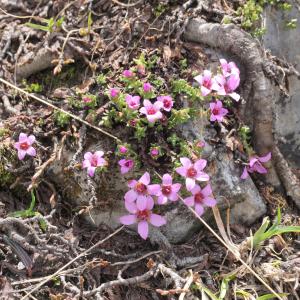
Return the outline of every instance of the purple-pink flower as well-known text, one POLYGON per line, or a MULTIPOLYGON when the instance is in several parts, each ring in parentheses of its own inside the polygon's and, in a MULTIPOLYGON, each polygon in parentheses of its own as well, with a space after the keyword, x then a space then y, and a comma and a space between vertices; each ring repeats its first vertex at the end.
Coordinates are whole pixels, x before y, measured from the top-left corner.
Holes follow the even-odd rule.
POLYGON ((141 113, 146 115, 147 119, 150 123, 154 123, 155 121, 160 119, 162 118, 162 114, 160 110, 162 107, 162 102, 158 101, 156 101, 153 105, 149 100, 145 99, 143 103, 144 107, 143 106, 140 110, 141 113))
POLYGON ((210 103, 210 109, 211 113, 210 117, 210 121, 214 121, 221 122, 223 121, 223 118, 226 114, 227 116, 228 110, 224 108, 223 107, 222 102, 218 100, 215 102, 210 103))
POLYGON ((223 96, 227 95, 234 99, 235 101, 239 101, 240 97, 240 95, 234 92, 239 85, 240 81, 240 78, 239 73, 232 73, 230 76, 226 77, 222 75, 219 74, 214 77, 215 82, 212 88, 217 91, 218 95, 223 95, 223 96))
POLYGON ((200 217, 203 214, 204 210, 204 206, 212 207, 216 205, 217 201, 213 198, 212 194, 212 190, 210 184, 207 184, 202 190, 199 185, 195 185, 194 188, 191 190, 192 196, 188 197, 184 199, 184 203, 189 207, 194 206, 195 210, 200 217))
POLYGON ((213 84, 214 82, 212 78, 212 74, 211 71, 207 70, 204 70, 203 75, 202 74, 195 77, 194 79, 199 83, 202 96, 207 96, 212 90, 213 84))
POLYGON ((97 167, 101 167, 106 165, 106 160, 101 156, 105 155, 103 151, 96 151, 94 154, 90 152, 86 152, 84 155, 84 160, 82 164, 82 168, 87 168, 87 172, 90 177, 93 177, 95 173, 95 171, 97 167))
POLYGON ((111 97, 114 98, 118 96, 120 92, 119 90, 115 88, 111 88, 109 92, 111 97))
POLYGON ((159 227, 166 224, 165 218, 157 214, 152 213, 153 205, 154 207, 154 202, 152 198, 148 198, 143 204, 144 205, 140 205, 130 202, 125 202, 125 207, 131 214, 120 217, 120 222, 125 225, 131 225, 138 222, 138 233, 143 239, 147 239, 148 235, 149 227, 148 223, 150 223, 154 226, 159 227))
POLYGON ((133 110, 137 110, 139 108, 140 104, 140 97, 138 96, 126 95, 125 99, 127 104, 129 108, 133 110))
POLYGON ((159 155, 159 149, 157 148, 152 148, 150 151, 150 155, 155 158, 156 157, 159 155))
POLYGON ((36 156, 36 152, 35 148, 32 147, 32 145, 35 141, 35 137, 34 135, 26 136, 28 135, 24 133, 20 133, 18 143, 17 141, 14 145, 14 148, 18 150, 18 156, 19 160, 23 160, 26 155, 26 154, 30 156, 36 156))
POLYGON ((127 78, 130 78, 134 76, 134 73, 130 70, 124 70, 123 72, 123 76, 127 78))
POLYGON ((143 84, 143 88, 144 92, 150 92, 152 89, 153 88, 151 84, 147 82, 143 84))
POLYGON ((83 99, 82 99, 84 103, 91 103, 92 101, 93 100, 89 97, 83 97, 83 99))
POLYGON ((230 62, 228 63, 226 59, 220 59, 220 61, 222 72, 225 77, 227 77, 233 74, 240 74, 240 72, 238 68, 234 62, 230 62))
POLYGON ((121 174, 124 174, 129 172, 134 166, 134 161, 130 159, 122 159, 117 163, 120 165, 121 169, 121 174))
POLYGON ((267 173, 267 169, 261 164, 267 162, 271 159, 271 152, 270 152, 266 155, 261 157, 257 156, 254 156, 250 157, 249 162, 250 163, 246 166, 244 168, 243 172, 241 176, 241 179, 246 179, 249 175, 249 173, 258 172, 256 173, 265 174, 267 173))
POLYGON ((162 180, 162 185, 161 183, 160 189, 156 195, 158 197, 157 199, 157 203, 160 204, 166 204, 169 198, 170 201, 177 201, 178 199, 178 193, 181 187, 181 184, 177 183, 173 184, 172 182, 172 178, 170 174, 164 174, 162 180))
POLYGON ((162 102, 163 106, 163 109, 166 111, 170 111, 172 108, 174 103, 171 96, 169 95, 165 95, 163 96, 158 96, 157 99, 158 101, 162 102))
POLYGON ((126 147, 122 145, 120 145, 119 148, 120 153, 124 154, 127 153, 128 150, 127 147, 126 147))
POLYGON ((137 207, 139 208, 144 207, 144 203, 146 203, 148 199, 152 199, 151 195, 156 195, 160 188, 159 184, 154 184, 150 185, 150 174, 146 171, 141 178, 138 181, 134 180, 129 181, 128 185, 131 189, 125 194, 124 198, 126 202, 133 202, 136 200, 137 207))
POLYGON ((176 172, 182 176, 186 178, 186 187, 189 191, 193 189, 196 183, 196 179, 198 181, 208 181, 209 179, 209 175, 202 171, 206 167, 207 161, 203 159, 198 160, 193 164, 189 158, 183 157, 180 160, 183 166, 178 168, 176 168, 176 172))

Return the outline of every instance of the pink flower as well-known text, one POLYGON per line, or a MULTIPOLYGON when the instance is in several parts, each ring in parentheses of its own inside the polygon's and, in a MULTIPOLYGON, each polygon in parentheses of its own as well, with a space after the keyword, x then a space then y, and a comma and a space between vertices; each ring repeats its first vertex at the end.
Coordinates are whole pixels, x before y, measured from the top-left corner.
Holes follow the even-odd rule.
POLYGON ((217 75, 214 77, 215 83, 214 83, 212 88, 217 91, 218 95, 227 95, 234 99, 235 101, 239 101, 240 97, 240 95, 234 92, 235 90, 239 85, 240 81, 240 77, 238 73, 232 73, 229 77, 225 77, 222 75, 217 75))
POLYGON ((213 81, 211 71, 207 70, 204 70, 203 75, 199 75, 194 78, 198 83, 199 83, 202 95, 202 96, 206 96, 212 91, 213 81))
POLYGON ((119 149, 120 153, 124 154, 127 153, 128 149, 124 146, 123 145, 119 146, 119 149))
POLYGON ((224 108, 223 107, 222 102, 218 100, 216 102, 212 103, 210 103, 210 110, 211 112, 210 121, 214 121, 221 122, 223 121, 223 118, 226 114, 227 116, 228 110, 224 108))
POLYGON ((123 72, 123 76, 127 78, 130 78, 134 76, 134 73, 130 70, 124 70, 123 72))
POLYGON ((161 96, 157 97, 157 100, 161 102, 162 102, 163 106, 163 109, 166 111, 170 111, 172 108, 174 103, 171 96, 167 95, 163 96, 161 96))
POLYGON ((134 166, 134 161, 130 159, 122 159, 117 163, 120 165, 121 169, 121 174, 124 174, 129 172, 134 166))
POLYGON ((35 137, 34 135, 26 136, 28 135, 24 133, 20 133, 19 137, 19 141, 14 144, 14 148, 18 150, 18 156, 19 160, 23 160, 26 155, 26 154, 30 156, 36 156, 36 151, 32 146, 32 145, 35 141, 35 137))
POLYGON ((153 157, 157 157, 159 154, 159 150, 156 148, 152 148, 150 152, 151 156, 153 157))
POLYGON ((197 147, 200 148, 204 148, 205 146, 205 142, 203 141, 198 141, 196 144, 197 147))
POLYGON ((143 106, 140 110, 141 113, 146 115, 147 118, 150 123, 154 123, 157 120, 162 118, 162 114, 160 110, 162 107, 162 102, 158 101, 156 101, 153 105, 149 100, 145 99, 143 103, 144 107, 143 106))
POLYGON ((156 195, 160 188, 159 184, 154 184, 150 185, 150 174, 146 171, 143 176, 137 181, 135 180, 131 180, 128 184, 128 186, 132 189, 127 192, 126 193, 124 197, 125 201, 128 202, 132 203, 136 200, 137 207, 142 210, 144 206, 147 201, 147 199, 152 199, 151 195, 156 195))
POLYGON ((212 207, 216 205, 216 201, 212 196, 212 192, 210 184, 207 184, 205 188, 201 189, 200 186, 196 185, 194 187, 191 191, 192 194, 193 195, 184 199, 184 203, 189 207, 194 206, 197 213, 200 217, 203 214, 204 210, 204 206, 212 207))
POLYGON ((222 72, 225 77, 227 77, 233 74, 240 74, 240 72, 238 68, 234 62, 230 62, 228 63, 226 59, 220 59, 220 61, 222 72))
POLYGON ((203 172, 202 170, 206 167, 207 161, 203 159, 201 159, 197 160, 194 164, 188 158, 184 157, 183 156, 180 160, 183 166, 178 168, 176 168, 176 172, 181 175, 181 176, 186 177, 186 187, 189 191, 194 188, 196 180, 201 181, 208 181, 209 179, 209 175, 203 172))
POLYGON ((126 98, 125 99, 127 104, 129 108, 133 110, 137 110, 139 108, 140 104, 140 98, 141 97, 137 96, 126 95, 126 98))
POLYGON ((150 92, 152 89, 153 88, 151 84, 147 82, 148 83, 144 83, 143 86, 144 93, 145 92, 150 92))
POLYGON ((96 168, 99 167, 106 165, 106 162, 104 158, 101 157, 105 154, 104 153, 103 151, 96 151, 94 154, 90 152, 86 152, 84 155, 84 160, 82 164, 82 168, 87 168, 87 172, 90 177, 93 177, 95 173, 96 168))
POLYGON ((114 98, 118 96, 120 92, 119 90, 115 88, 111 88, 109 92, 111 97, 114 98))
POLYGON ((84 103, 88 103, 92 102, 92 99, 89 97, 85 97, 82 99, 84 103))
POLYGON ((156 195, 157 197, 158 195, 157 203, 159 204, 163 204, 167 203, 168 199, 172 201, 174 201, 178 200, 178 196, 177 194, 179 191, 181 187, 181 184, 178 183, 172 184, 172 179, 171 175, 167 174, 164 174, 162 180, 162 184, 159 191, 156 195))
POLYGON ((152 213, 153 205, 154 207, 154 202, 152 198, 148 198, 143 204, 143 206, 139 206, 135 203, 125 202, 125 207, 131 214, 120 217, 120 223, 127 225, 131 225, 138 222, 138 233, 143 239, 147 239, 148 235, 149 227, 148 223, 150 223, 154 226, 159 227, 166 224, 165 218, 157 214, 152 213))
POLYGON ((268 154, 262 157, 261 157, 256 156, 250 157, 249 163, 246 167, 245 165, 243 172, 241 176, 241 179, 246 179, 249 175, 248 171, 249 172, 251 173, 256 172, 261 174, 265 174, 267 173, 267 169, 263 167, 262 163, 268 162, 271 158, 271 152, 268 153, 268 154))

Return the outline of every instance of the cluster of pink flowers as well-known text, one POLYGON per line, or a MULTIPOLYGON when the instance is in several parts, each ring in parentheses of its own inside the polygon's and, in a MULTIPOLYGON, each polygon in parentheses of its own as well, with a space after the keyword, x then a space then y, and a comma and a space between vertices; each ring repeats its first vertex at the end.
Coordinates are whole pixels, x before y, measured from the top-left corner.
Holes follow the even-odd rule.
POLYGON ((225 59, 220 59, 222 74, 218 74, 213 77, 211 71, 207 70, 204 70, 203 74, 196 76, 194 79, 199 83, 202 96, 208 96, 213 90, 219 95, 224 96, 228 95, 229 96, 236 101, 239 101, 240 97, 235 91, 238 87, 240 83, 240 72, 238 68, 233 61, 228 63, 225 59))
POLYGON ((148 238, 149 223, 154 226, 159 227, 166 224, 166 219, 159 215, 152 212, 154 205, 154 201, 153 196, 157 195, 161 191, 160 185, 156 184, 150 184, 151 179, 150 175, 147 171, 139 180, 132 180, 127 184, 131 189, 126 193, 124 197, 125 201, 125 207, 131 214, 120 217, 120 222, 125 225, 131 225, 138 222, 138 232, 140 236, 144 239, 148 238))
MULTIPOLYGON (((126 209, 132 214, 123 216, 120 218, 120 222, 125 225, 130 225, 138 222, 138 232, 143 239, 146 239, 148 235, 148 223, 158 227, 166 224, 165 218, 152 212, 155 202, 159 205, 164 205, 169 201, 173 202, 179 200, 179 195, 178 194, 182 186, 180 183, 173 183, 173 177, 169 174, 165 174, 163 175, 161 184, 150 184, 151 180, 148 171, 138 180, 131 180, 128 184, 130 190, 124 195, 125 205, 126 209)), ((210 185, 208 184, 202 189, 198 184, 197 186, 196 181, 208 181, 209 177, 203 170, 208 162, 202 158, 193 163, 190 159, 184 157, 180 159, 182 166, 176 169, 176 172, 185 178, 186 182, 186 188, 192 195, 184 199, 184 203, 188 206, 194 206, 196 211, 199 215, 203 214, 205 205, 211 207, 216 205, 216 201, 213 197, 210 185)))
MULTIPOLYGON (((134 165, 134 160, 125 157, 119 160, 118 165, 120 166, 120 170, 121 174, 125 174, 129 172, 129 171, 133 169, 134 165)), ((118 149, 121 154, 127 154, 128 152, 127 146, 121 145, 117 147, 119 148, 118 149)))
POLYGON ((249 162, 244 168, 243 172, 241 176, 241 179, 246 179, 249 175, 249 173, 258 172, 256 173, 265 174, 267 173, 267 169, 261 164, 268 162, 271 158, 271 152, 270 152, 266 155, 261 157, 257 156, 253 156, 249 158, 249 162))
MULTIPOLYGON (((163 114, 161 111, 162 109, 168 112, 172 109, 173 105, 173 101, 171 96, 167 95, 165 96, 161 96, 157 97, 157 99, 153 104, 150 100, 146 99, 143 102, 143 107, 140 108, 140 96, 138 96, 126 95, 125 100, 129 109, 134 110, 139 110, 140 113, 146 116, 147 120, 151 123, 155 123, 154 122, 163 118, 163 114)), ((145 83, 143 88, 145 92, 151 91, 152 87, 150 84, 145 83)))
POLYGON ((106 165, 107 164, 106 160, 101 156, 105 155, 103 151, 97 151, 94 153, 90 152, 86 152, 84 155, 84 159, 82 164, 82 168, 86 168, 87 170, 87 172, 90 177, 94 177, 96 169, 99 167, 102 167, 106 165))

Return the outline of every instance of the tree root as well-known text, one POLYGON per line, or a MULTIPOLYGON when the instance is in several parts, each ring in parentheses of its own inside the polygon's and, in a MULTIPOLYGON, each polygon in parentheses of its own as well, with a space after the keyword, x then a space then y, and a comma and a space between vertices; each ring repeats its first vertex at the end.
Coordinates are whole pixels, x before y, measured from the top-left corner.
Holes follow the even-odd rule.
POLYGON ((224 25, 208 23, 201 19, 190 19, 185 28, 184 38, 188 41, 202 43, 211 47, 220 49, 222 51, 237 57, 245 68, 247 79, 243 86, 243 96, 247 101, 244 111, 244 119, 253 129, 254 147, 259 155, 263 155, 270 151, 273 151, 273 161, 268 165, 269 171, 266 177, 266 181, 277 188, 281 188, 281 182, 288 194, 296 203, 299 207, 299 188, 294 188, 299 184, 295 176, 288 166, 282 155, 276 145, 276 141, 273 135, 273 110, 275 102, 275 93, 270 79, 265 76, 264 69, 267 59, 264 52, 248 33, 244 32, 236 26, 232 25, 224 25))

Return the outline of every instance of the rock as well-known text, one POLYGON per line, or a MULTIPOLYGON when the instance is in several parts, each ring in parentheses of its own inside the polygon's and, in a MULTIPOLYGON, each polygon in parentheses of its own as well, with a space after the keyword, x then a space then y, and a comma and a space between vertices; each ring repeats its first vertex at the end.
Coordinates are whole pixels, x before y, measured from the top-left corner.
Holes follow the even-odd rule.
MULTIPOLYGON (((264 14, 264 22, 266 29, 266 33, 263 37, 263 45, 275 55, 294 65, 298 72, 300 72, 300 26, 299 11, 294 5, 293 9, 289 12, 274 9, 271 5, 267 7, 264 14), (286 22, 292 19, 297 19, 297 27, 294 29, 288 29, 286 26, 286 22)), ((292 167, 296 169, 300 167, 300 97, 300 80, 294 75, 288 77, 288 84, 290 97, 287 99, 282 99, 282 97, 277 97, 278 101, 275 106, 275 112, 276 116, 275 121, 275 131, 279 141, 279 148, 292 167)))

